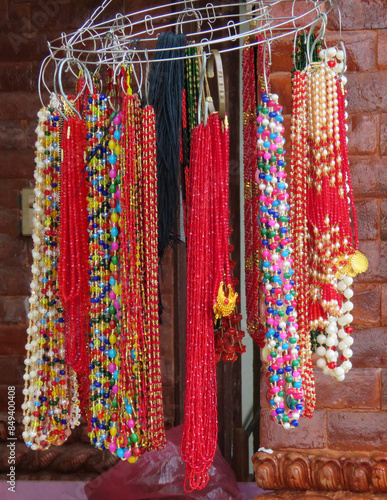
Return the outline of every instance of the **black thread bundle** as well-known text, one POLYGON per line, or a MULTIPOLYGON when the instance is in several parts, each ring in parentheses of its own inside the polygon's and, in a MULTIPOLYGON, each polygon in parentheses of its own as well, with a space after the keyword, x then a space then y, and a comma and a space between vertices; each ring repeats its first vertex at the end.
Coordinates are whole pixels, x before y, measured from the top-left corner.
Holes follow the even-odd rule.
POLYGON ((185 49, 178 48, 186 45, 186 35, 167 32, 159 35, 154 56, 156 60, 152 64, 149 77, 149 103, 155 108, 156 120, 157 158, 158 176, 159 254, 161 259, 170 242, 178 239, 175 230, 175 222, 179 199, 179 186, 178 182, 180 155, 180 131, 182 120, 182 94, 184 86, 184 60, 175 58, 184 56, 185 49), (159 61, 157 59, 175 59, 171 60, 159 61), (156 50, 168 48, 171 50, 156 50))

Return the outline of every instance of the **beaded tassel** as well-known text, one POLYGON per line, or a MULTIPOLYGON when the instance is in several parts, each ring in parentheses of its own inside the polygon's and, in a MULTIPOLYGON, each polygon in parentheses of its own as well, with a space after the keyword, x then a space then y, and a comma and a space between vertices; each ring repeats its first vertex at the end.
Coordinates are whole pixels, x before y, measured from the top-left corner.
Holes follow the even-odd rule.
POLYGON ((32 238, 34 244, 33 255, 30 309, 28 314, 29 326, 27 330, 28 340, 26 345, 27 355, 25 360, 26 370, 24 375, 25 385, 23 392, 25 399, 22 405, 25 429, 23 435, 26 445, 35 450, 47 449, 51 444, 60 445, 72 434, 70 429, 79 424, 77 384, 72 369, 65 365, 65 339, 63 331, 63 309, 58 294, 58 247, 60 172, 60 136, 59 132, 60 116, 53 108, 42 108, 38 114, 39 123, 37 129, 35 181, 35 195, 32 238))
POLYGON ((289 209, 284 156, 284 148, 282 107, 278 103, 278 96, 274 94, 262 94, 261 103, 258 107, 258 168, 256 176, 260 191, 260 219, 262 254, 261 267, 263 275, 262 292, 265 297, 265 317, 266 345, 263 352, 264 359, 269 360, 268 375, 269 390, 272 419, 285 428, 297 427, 303 408, 304 392, 300 369, 301 364, 295 293, 295 287, 292 252, 293 248, 289 230, 289 217, 287 213, 289 209))

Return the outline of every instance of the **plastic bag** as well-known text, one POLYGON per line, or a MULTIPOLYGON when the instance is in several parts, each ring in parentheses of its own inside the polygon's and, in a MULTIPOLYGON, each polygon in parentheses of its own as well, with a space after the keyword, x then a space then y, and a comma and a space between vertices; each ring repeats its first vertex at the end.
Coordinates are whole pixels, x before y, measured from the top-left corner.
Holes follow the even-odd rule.
POLYGON ((182 436, 183 426, 181 425, 166 432, 167 444, 164 450, 153 452, 148 452, 141 456, 136 463, 131 464, 126 461, 122 461, 90 482, 86 484, 85 489, 88 500, 104 500, 108 499, 121 500, 135 500, 158 499, 178 500, 190 499, 229 500, 243 500, 243 496, 239 491, 234 473, 217 448, 213 463, 209 471, 210 480, 203 490, 186 493, 183 486, 185 474, 185 464, 180 457, 180 447, 182 436))

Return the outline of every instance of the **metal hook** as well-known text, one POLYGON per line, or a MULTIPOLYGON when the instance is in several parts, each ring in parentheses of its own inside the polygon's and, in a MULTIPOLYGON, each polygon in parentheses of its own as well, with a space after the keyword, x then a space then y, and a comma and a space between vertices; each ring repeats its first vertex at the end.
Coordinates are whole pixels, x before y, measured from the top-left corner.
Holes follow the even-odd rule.
POLYGON ((263 64, 264 68, 263 72, 265 89, 266 94, 269 94, 269 88, 267 76, 266 65, 265 60, 266 62, 266 47, 268 47, 269 54, 268 55, 268 64, 270 67, 272 63, 271 44, 270 39, 266 39, 264 43, 263 52, 263 64))
POLYGON ((228 21, 227 26, 229 34, 231 41, 235 41, 237 38, 238 34, 236 29, 235 24, 233 20, 229 20, 231 21, 228 21), (233 28, 234 34, 231 33, 231 28, 233 28))
POLYGON ((345 45, 343 41, 341 39, 339 43, 341 45, 344 55, 344 57, 342 61, 343 67, 342 71, 341 72, 337 77, 338 80, 341 80, 346 70, 347 56, 345 45))
POLYGON ((216 15, 215 9, 213 3, 209 2, 206 4, 206 8, 207 18, 208 23, 213 24, 216 20, 217 16, 216 15), (210 8, 212 11, 212 13, 210 13, 210 8))
POLYGON ((202 23, 202 18, 203 20, 201 13, 199 12, 195 9, 191 10, 189 10, 185 11, 180 14, 176 23, 175 33, 177 34, 179 30, 179 26, 180 28, 180 33, 183 34, 183 21, 185 16, 192 17, 190 16, 195 16, 197 20, 197 32, 200 32, 201 27, 202 23))
POLYGON ((307 59, 308 64, 312 63, 313 52, 316 45, 320 39, 321 37, 325 35, 325 30, 327 22, 327 16, 325 13, 321 13, 311 25, 307 38, 307 45, 306 49, 307 59), (316 37, 312 46, 312 50, 310 47, 310 42, 311 34, 312 34, 315 27, 320 20, 322 21, 322 24, 320 29, 316 37))
POLYGON ((153 35, 154 31, 153 22, 153 18, 149 14, 147 15, 146 15, 144 19, 145 23, 145 27, 148 35, 150 36, 153 35), (150 28, 149 30, 148 23, 149 21, 150 23, 150 28))
POLYGON ((199 86, 198 109, 198 124, 202 123, 201 122, 201 104, 203 91, 204 81, 206 70, 207 58, 207 54, 204 50, 202 56, 203 58, 201 71, 200 75, 199 86))

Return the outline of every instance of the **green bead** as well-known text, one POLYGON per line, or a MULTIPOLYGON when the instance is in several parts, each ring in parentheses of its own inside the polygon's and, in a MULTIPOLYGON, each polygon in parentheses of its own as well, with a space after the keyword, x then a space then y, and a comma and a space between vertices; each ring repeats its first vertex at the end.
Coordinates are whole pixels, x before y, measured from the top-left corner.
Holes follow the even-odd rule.
POLYGON ((262 112, 264 108, 263 105, 259 104, 257 109, 258 109, 259 112, 262 112))
POLYGON ((284 414, 282 418, 283 422, 288 422, 289 420, 289 416, 285 415, 284 414))
POLYGON ((261 169, 265 167, 266 164, 264 162, 260 161, 258 163, 258 167, 261 169))
POLYGON ((109 312, 112 314, 114 314, 116 311, 115 307, 112 305, 110 305, 109 308, 109 312))
POLYGON ((278 148, 276 151, 276 152, 278 155, 282 155, 284 151, 282 148, 278 148))
POLYGON ((281 310, 279 312, 278 310, 278 315, 279 317, 283 317, 285 314, 285 312, 281 310))
POLYGON ((270 355, 272 358, 276 358, 277 357, 277 353, 274 351, 273 350, 270 354, 270 355))
POLYGON ((288 218, 289 220, 288 216, 280 216, 279 219, 279 221, 284 222, 288 222, 288 218))
POLYGON ((284 397, 285 395, 284 391, 280 391, 278 394, 279 397, 284 397))
POLYGON ((267 228, 263 228, 261 231, 261 235, 265 236, 266 235, 268 234, 268 230, 267 228))
POLYGON ((284 273, 284 278, 286 279, 290 279, 291 275, 288 273, 284 273))
POLYGON ((268 238, 274 238, 276 235, 277 234, 276 231, 270 231, 268 236, 270 237, 268 238))
POLYGON ((289 337, 289 341, 291 344, 295 344, 297 341, 297 339, 293 337, 291 337, 290 339, 289 337))
POLYGON ((114 255, 111 259, 111 262, 115 265, 119 264, 118 263, 118 256, 114 255))
POLYGON ((273 383, 273 379, 271 375, 268 379, 269 383, 273 383))
POLYGON ((262 110, 262 114, 266 115, 269 114, 269 109, 267 108, 263 108, 262 110))
POLYGON ((293 381, 293 377, 292 376, 288 376, 286 379, 287 383, 292 383, 293 381))
POLYGON ((133 433, 132 435, 131 433, 130 439, 131 443, 136 443, 138 441, 138 437, 137 434, 133 433))
POLYGON ((264 276, 265 279, 270 279, 271 277, 270 273, 265 273, 264 276))
POLYGON ((116 400, 115 398, 112 402, 112 404, 113 408, 117 408, 118 406, 117 398, 116 400))

